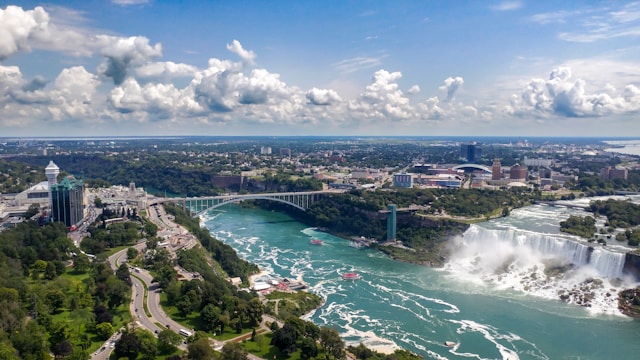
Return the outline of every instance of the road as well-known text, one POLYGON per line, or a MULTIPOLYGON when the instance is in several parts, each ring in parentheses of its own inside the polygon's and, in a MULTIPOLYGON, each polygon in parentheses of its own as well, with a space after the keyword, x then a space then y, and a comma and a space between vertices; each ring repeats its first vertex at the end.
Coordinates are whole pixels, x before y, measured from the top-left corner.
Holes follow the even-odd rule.
MULTIPOLYGON (((158 285, 152 283, 152 276, 146 270, 137 268, 130 268, 131 274, 131 279, 133 284, 132 289, 132 295, 131 312, 139 325, 155 333, 164 330, 155 323, 159 323, 164 325, 169 324, 175 324, 173 330, 177 332, 180 326, 161 312, 159 302, 159 296, 153 298, 151 294, 156 292, 152 289, 158 285), (144 288, 145 284, 149 290, 148 295, 147 304, 151 317, 147 316, 144 310, 144 288)), ((126 248, 109 257, 109 261, 113 269, 117 269, 122 261, 126 256, 126 248)), ((141 250, 146 246, 143 242, 134 246, 136 249, 141 250)))
MULTIPOLYGON (((165 314, 160 304, 160 298, 161 290, 156 283, 152 283, 153 277, 147 270, 130 266, 132 284, 132 301, 130 304, 130 310, 135 320, 137 325, 154 333, 159 332, 166 328, 178 333, 179 329, 184 329, 193 333, 194 329, 188 329, 172 319, 165 314), (150 316, 144 311, 144 288, 145 284, 148 290, 147 297, 147 306, 150 316)), ((158 212, 151 207, 149 214, 150 219, 159 226, 159 232, 164 231, 168 233, 176 234, 188 232, 168 219, 163 207, 159 207, 158 212)), ((92 355, 92 360, 107 360, 113 350, 111 346, 119 337, 119 333, 117 333, 105 343, 103 347, 92 355)), ((114 270, 118 268, 122 262, 126 259, 126 253, 127 249, 123 249, 108 258, 109 263, 114 270)), ((211 346, 219 352, 225 342, 213 339, 210 339, 211 346)), ((133 246, 140 251, 143 251, 147 245, 143 242, 133 246)), ((184 351, 188 348, 184 342, 177 347, 184 351)), ((253 355, 249 354, 249 358, 255 360, 262 359, 253 355)), ((192 241, 197 242, 194 237, 192 241)), ((269 319, 265 316, 265 320, 269 319)))
MULTIPOLYGON (((165 326, 169 323, 169 328, 173 331, 177 333, 182 326, 165 315, 161 308, 159 293, 153 290, 157 285, 152 283, 152 276, 144 269, 132 270, 132 301, 130 304, 130 311, 136 321, 136 325, 146 329, 156 334, 164 329, 155 324, 159 323, 165 326), (145 283, 150 290, 148 296, 147 305, 152 316, 148 317, 144 310, 144 287, 145 283), (154 294, 157 296, 150 296, 154 294)), ((113 350, 112 346, 119 338, 119 333, 116 333, 97 351, 91 355, 91 360, 108 360, 113 350)), ((126 257, 126 248, 114 254, 107 259, 114 270, 118 268, 121 263, 126 257)), ((135 246, 139 251, 147 246, 143 243, 138 243, 135 246)), ((178 346, 181 350, 186 351, 186 345, 183 343, 178 346)))

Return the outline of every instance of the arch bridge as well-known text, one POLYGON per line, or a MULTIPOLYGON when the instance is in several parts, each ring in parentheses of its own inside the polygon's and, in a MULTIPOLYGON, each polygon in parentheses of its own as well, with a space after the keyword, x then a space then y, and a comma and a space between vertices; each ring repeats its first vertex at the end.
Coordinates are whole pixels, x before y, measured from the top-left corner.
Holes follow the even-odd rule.
POLYGON ((169 202, 178 204, 190 212, 194 216, 198 216, 208 211, 228 204, 240 202, 246 200, 269 200, 284 203, 305 211, 309 208, 309 206, 327 194, 343 192, 334 190, 325 190, 321 191, 295 192, 234 195, 229 195, 202 197, 161 198, 156 201, 152 201, 150 205, 169 202))

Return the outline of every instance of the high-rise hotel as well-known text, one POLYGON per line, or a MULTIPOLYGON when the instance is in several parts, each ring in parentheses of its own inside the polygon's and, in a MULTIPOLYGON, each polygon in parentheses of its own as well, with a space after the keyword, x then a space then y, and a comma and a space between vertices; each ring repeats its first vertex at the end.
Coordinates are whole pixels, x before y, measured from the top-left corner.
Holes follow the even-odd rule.
POLYGON ((51 202, 52 220, 62 222, 68 227, 75 225, 81 222, 83 218, 84 206, 83 208, 84 190, 83 181, 76 179, 72 176, 68 176, 63 178, 60 182, 55 184, 50 187, 51 197, 51 202))

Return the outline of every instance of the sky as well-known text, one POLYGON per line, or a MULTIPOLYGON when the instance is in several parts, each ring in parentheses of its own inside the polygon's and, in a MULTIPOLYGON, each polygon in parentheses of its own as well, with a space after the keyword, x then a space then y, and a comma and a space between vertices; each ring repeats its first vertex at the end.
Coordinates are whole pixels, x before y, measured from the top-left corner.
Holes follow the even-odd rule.
POLYGON ((396 0, 356 1, 132 0, 0 1, 0 137, 229 135, 302 136, 543 136, 640 137, 640 2, 515 0, 501 1, 396 0))

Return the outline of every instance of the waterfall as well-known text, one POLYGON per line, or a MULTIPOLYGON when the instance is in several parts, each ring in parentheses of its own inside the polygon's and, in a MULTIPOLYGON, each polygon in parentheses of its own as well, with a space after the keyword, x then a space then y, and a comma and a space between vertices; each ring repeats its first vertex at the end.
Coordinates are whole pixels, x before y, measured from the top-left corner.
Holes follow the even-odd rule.
POLYGON ((484 257, 494 258, 494 260, 485 261, 488 265, 493 266, 508 259, 516 259, 521 262, 529 260, 541 261, 545 259, 560 259, 577 266, 584 266, 589 265, 597 270, 598 274, 604 278, 621 277, 625 259, 625 254, 609 251, 602 247, 593 248, 586 244, 562 235, 548 234, 512 229, 490 229, 477 225, 473 225, 464 233, 462 241, 464 247, 469 249, 484 257))
POLYGON ((625 254, 608 251, 602 248, 598 248, 593 251, 589 264, 598 270, 598 273, 602 275, 602 277, 612 278, 621 277, 625 261, 625 254))

